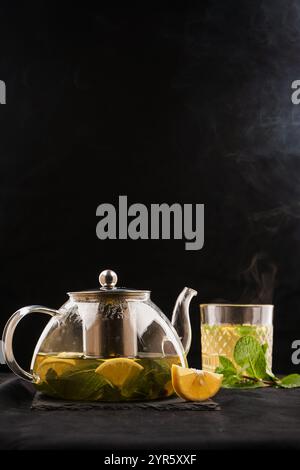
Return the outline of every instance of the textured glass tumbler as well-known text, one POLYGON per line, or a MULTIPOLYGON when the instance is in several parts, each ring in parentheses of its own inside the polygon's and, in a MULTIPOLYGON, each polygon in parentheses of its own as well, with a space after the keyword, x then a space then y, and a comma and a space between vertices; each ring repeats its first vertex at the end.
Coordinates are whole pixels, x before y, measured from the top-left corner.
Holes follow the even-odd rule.
POLYGON ((267 345, 266 356, 268 369, 272 369, 273 326, 273 305, 246 305, 212 304, 200 304, 201 319, 202 369, 213 372, 219 365, 219 355, 225 356, 229 359, 234 362, 233 356, 235 344, 241 336, 250 335, 255 337, 260 343, 267 345))

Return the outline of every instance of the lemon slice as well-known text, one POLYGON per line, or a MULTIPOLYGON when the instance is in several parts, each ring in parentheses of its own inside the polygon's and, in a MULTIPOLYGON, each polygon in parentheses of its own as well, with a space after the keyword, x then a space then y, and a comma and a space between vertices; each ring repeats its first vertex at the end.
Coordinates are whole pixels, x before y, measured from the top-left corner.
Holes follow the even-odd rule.
POLYGON ((172 381, 170 380, 165 384, 164 389, 166 393, 166 396, 170 396, 170 395, 174 394, 174 389, 172 383, 172 381))
POLYGON ((38 367, 36 372, 42 382, 46 379, 46 375, 49 369, 53 369, 56 373, 59 376, 76 366, 76 360, 72 359, 62 358, 46 357, 48 358, 44 359, 38 367))
POLYGON ((71 352, 61 352, 57 354, 58 359, 59 358, 68 359, 80 359, 84 357, 83 353, 71 352))
POLYGON ((194 401, 203 401, 214 396, 219 390, 222 383, 223 375, 196 369, 184 368, 173 364, 172 369, 172 382, 174 389, 178 396, 187 400, 194 401))
POLYGON ((102 375, 105 379, 109 380, 112 384, 118 387, 123 387, 124 383, 137 377, 141 372, 144 368, 139 364, 132 359, 126 358, 113 358, 104 361, 95 371, 97 374, 102 375))

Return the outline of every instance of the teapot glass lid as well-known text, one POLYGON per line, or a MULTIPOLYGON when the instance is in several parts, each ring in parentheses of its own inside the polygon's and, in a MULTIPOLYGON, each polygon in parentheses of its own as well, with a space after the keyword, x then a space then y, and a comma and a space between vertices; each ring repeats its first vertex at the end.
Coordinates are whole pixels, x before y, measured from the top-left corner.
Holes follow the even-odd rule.
POLYGON ((68 292, 69 295, 76 300, 90 300, 98 297, 104 295, 113 295, 128 296, 140 299, 149 296, 150 292, 149 290, 140 290, 122 287, 117 287, 118 275, 113 271, 108 269, 101 272, 99 276, 99 281, 100 285, 99 289, 85 290, 82 291, 68 292))

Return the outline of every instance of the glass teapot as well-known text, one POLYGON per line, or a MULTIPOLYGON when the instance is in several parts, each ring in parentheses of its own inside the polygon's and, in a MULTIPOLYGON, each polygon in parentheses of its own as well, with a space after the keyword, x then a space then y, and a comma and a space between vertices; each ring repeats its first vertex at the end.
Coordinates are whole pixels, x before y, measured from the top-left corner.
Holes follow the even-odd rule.
POLYGON ((38 390, 52 397, 70 400, 110 401, 147 400, 168 397, 174 393, 171 378, 171 364, 187 365, 186 357, 191 343, 191 328, 188 309, 191 298, 198 293, 194 290, 185 287, 177 299, 171 322, 150 299, 150 291, 129 289, 117 287, 117 274, 110 270, 104 270, 99 277, 101 288, 96 290, 73 292, 68 293, 69 299, 58 311, 40 306, 31 306, 22 308, 13 314, 6 324, 3 335, 4 355, 7 363, 13 372, 22 378, 33 383, 38 390), (28 314, 38 312, 46 313, 51 316, 36 346, 32 360, 30 373, 24 370, 18 365, 13 352, 13 337, 15 329, 21 319, 28 314))

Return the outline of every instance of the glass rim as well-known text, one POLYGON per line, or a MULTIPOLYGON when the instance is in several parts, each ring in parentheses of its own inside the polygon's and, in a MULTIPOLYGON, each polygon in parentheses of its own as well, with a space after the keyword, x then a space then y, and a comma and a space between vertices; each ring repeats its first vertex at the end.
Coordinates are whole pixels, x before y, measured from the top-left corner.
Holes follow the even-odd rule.
POLYGON ((207 306, 220 307, 240 307, 244 308, 259 307, 274 307, 274 304, 235 304, 209 303, 203 303, 205 304, 200 304, 200 308, 207 307, 207 306))

